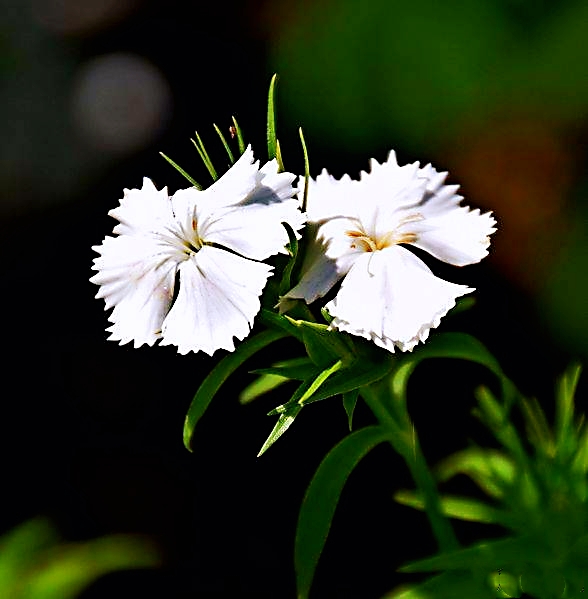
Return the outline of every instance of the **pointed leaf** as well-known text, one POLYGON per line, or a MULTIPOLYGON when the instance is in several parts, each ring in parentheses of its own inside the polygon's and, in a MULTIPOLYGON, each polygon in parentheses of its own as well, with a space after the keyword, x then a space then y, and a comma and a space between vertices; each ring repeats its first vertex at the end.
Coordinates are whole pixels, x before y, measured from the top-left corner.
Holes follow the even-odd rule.
POLYGON ((260 333, 247 339, 232 353, 224 357, 207 376, 201 384, 194 397, 188 409, 184 424, 183 439, 185 447, 191 451, 191 442, 196 425, 204 413, 216 393, 229 376, 249 358, 268 345, 279 339, 286 337, 286 333, 282 331, 268 330, 260 333))
POLYGON ((344 408, 346 412, 348 420, 348 424, 350 432, 352 431, 353 414, 356 406, 359 394, 359 389, 354 389, 350 391, 343 394, 343 402, 344 408))
POLYGON ((289 409, 280 415, 277 422, 258 454, 257 457, 259 457, 265 453, 286 431, 291 425, 298 414, 299 414, 303 406, 295 404, 287 408, 289 409))
POLYGON ((499 364, 492 354, 488 351, 484 345, 475 338, 467 334, 450 332, 436 335, 403 358, 392 379, 392 389, 396 397, 406 400, 406 390, 409 378, 416 366, 424 359, 434 357, 458 358, 475 362, 485 366, 497 376, 501 384, 504 396, 510 401, 513 396, 514 388, 511 382, 505 377, 499 364))
POLYGON ((242 130, 239 125, 235 117, 232 117, 233 125, 231 132, 237 137, 239 152, 241 156, 245 150, 245 144, 243 135, 242 130))
MULTIPOLYGON (((462 520, 493 524, 510 525, 512 521, 512 517, 502 510, 497 509, 481 501, 474 499, 449 495, 441 495, 440 502, 442 511, 445 516, 462 520)), ((394 494, 394 499, 400 504, 424 511, 424 501, 421 495, 417 492, 406 490, 400 490, 394 494)))
POLYGON ((162 152, 159 152, 162 157, 169 163, 197 189, 202 191, 202 186, 194 179, 182 168, 177 164, 170 158, 162 152))
POLYGON ((302 208, 303 213, 306 211, 308 192, 310 174, 308 153, 307 148, 303 134, 302 128, 300 126, 299 130, 299 134, 302 146, 304 159, 304 186, 302 208))
POLYGON ((315 377, 320 371, 307 356, 304 356, 276 363, 272 367, 256 369, 250 372, 253 374, 271 374, 290 379, 301 381, 315 377))
POLYGON ((285 383, 291 380, 287 377, 269 373, 267 374, 262 374, 242 390, 239 396, 239 402, 242 404, 247 404, 267 393, 274 390, 285 383))
POLYGON ((203 143, 198 133, 196 131, 195 134, 197 141, 191 139, 200 157, 212 178, 215 182, 218 178, 217 173, 207 152, 203 143))
POLYGON ((277 140, 276 133, 275 110, 275 88, 277 80, 277 74, 274 74, 271 79, 269 88, 268 97, 267 120, 267 135, 268 157, 268 162, 277 157, 277 140))
POLYGON ((295 563, 298 599, 307 599, 317 565, 329 532, 332 520, 340 495, 349 476, 362 458, 374 447, 388 438, 386 432, 378 426, 371 426, 350 434, 331 450, 321 463, 310 484, 303 501, 298 521, 295 544, 295 563))
POLYGON ((216 124, 212 124, 219 137, 227 153, 229 159, 229 163, 232 165, 235 161, 234 157, 227 140, 219 128, 216 124))

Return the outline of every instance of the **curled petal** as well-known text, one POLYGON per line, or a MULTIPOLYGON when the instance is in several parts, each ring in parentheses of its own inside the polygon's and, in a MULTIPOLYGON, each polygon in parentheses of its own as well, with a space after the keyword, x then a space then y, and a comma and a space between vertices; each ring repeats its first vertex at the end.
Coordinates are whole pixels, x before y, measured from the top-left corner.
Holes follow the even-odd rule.
POLYGON ((179 265, 180 283, 177 297, 163 324, 161 345, 176 345, 180 354, 203 351, 211 356, 218 349, 234 350, 233 337, 241 340, 249 334, 254 319, 260 308, 259 297, 272 270, 271 266, 249 260, 217 248, 206 246, 199 252, 179 265))
POLYGON ((377 252, 365 253, 357 259, 347 274, 336 297, 325 306, 334 319, 330 326, 363 337, 392 352, 396 347, 402 351, 411 351, 417 343, 426 340, 431 328, 437 327, 441 319, 455 304, 455 299, 474 290, 468 287, 451 283, 436 277, 422 261, 406 249, 395 246, 377 252))
POLYGON ((343 276, 338 271, 336 261, 327 256, 325 250, 325 242, 316 236, 317 225, 311 223, 306 231, 311 235, 302 267, 302 277, 298 284, 280 299, 280 307, 289 305, 285 300, 294 299, 302 299, 310 303, 325 295, 337 282, 343 276))

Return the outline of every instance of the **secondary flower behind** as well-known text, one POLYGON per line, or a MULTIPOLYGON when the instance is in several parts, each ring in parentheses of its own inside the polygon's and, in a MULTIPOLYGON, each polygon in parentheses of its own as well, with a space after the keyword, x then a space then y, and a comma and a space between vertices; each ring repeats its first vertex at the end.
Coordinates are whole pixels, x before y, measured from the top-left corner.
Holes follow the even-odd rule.
POLYGON ((116 237, 107 236, 101 245, 93 248, 100 256, 94 260, 93 270, 99 271, 90 280, 101 287, 96 297, 105 298, 105 309, 114 308, 110 316, 109 338, 124 344, 133 341, 135 348, 145 344, 152 346, 159 338, 162 345, 176 345, 180 354, 201 351, 211 355, 218 349, 234 350, 233 336, 240 340, 247 336, 260 306, 260 296, 273 268, 262 261, 279 252, 285 252, 288 236, 281 222, 286 222, 297 232, 305 223, 292 183, 296 176, 289 173, 279 173, 276 161, 270 161, 260 169, 249 146, 230 170, 206 190, 200 191, 195 188, 179 190, 170 198, 166 188, 159 190, 145 177, 142 189, 126 189, 119 206, 108 213, 120 222, 113 229, 116 237))
POLYGON ((458 266, 476 263, 486 256, 496 220, 490 214, 459 205, 464 197, 457 195, 458 185, 444 185, 447 173, 439 172, 430 165, 420 168, 418 162, 400 167, 392 151, 387 162, 380 164, 372 159, 370 173, 362 172, 358 182, 346 176, 337 180, 324 171, 315 180, 309 181, 307 219, 316 232, 316 239, 307 257, 301 281, 283 299, 298 298, 310 303, 323 296, 342 278, 341 288, 325 307, 333 318, 332 327, 363 337, 392 352, 395 347, 408 352, 428 337, 431 328, 437 327, 441 319, 455 304, 456 298, 472 291, 469 287, 448 282, 435 276, 422 260, 404 246, 415 246, 445 262, 458 266))

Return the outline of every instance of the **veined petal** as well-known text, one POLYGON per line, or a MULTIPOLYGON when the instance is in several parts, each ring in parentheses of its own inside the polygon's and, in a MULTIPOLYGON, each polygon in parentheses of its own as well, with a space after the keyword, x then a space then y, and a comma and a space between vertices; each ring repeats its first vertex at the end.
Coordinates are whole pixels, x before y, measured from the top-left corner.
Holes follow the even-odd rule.
POLYGON ((105 310, 115 306, 108 320, 113 323, 107 330, 111 333, 110 340, 119 341, 123 344, 133 341, 136 348, 144 344, 153 345, 160 336, 162 324, 173 297, 176 262, 160 254, 159 248, 153 240, 145 237, 124 235, 116 238, 106 237, 102 245, 94 248, 101 256, 95 259, 93 269, 99 271, 89 281, 101 286, 96 297, 105 299, 105 310))
POLYGON ((431 328, 437 327, 441 319, 455 304, 456 298, 474 290, 468 287, 451 283, 436 277, 420 259, 402 247, 393 246, 380 251, 365 253, 357 259, 347 274, 336 297, 325 306, 334 319, 330 326, 363 337, 392 352, 396 346, 402 351, 411 351, 418 342, 426 340, 431 328))
POLYGON ((296 233, 304 226, 304 217, 299 208, 298 200, 292 199, 266 204, 250 203, 232 208, 212 216, 206 221, 200 230, 200 234, 206 242, 212 242, 232 250, 246 257, 257 260, 263 260, 277 253, 286 253, 285 247, 289 240, 287 232, 281 222, 287 222, 296 233))
POLYGON ((357 208, 355 197, 358 182, 351 179, 347 174, 340 179, 336 179, 324 169, 316 179, 309 178, 308 189, 308 199, 306 209, 307 218, 309 222, 321 222, 334 217, 346 216, 352 218, 356 216, 357 208))
POLYGON ((178 295, 162 326, 162 345, 176 345, 180 354, 203 351, 211 356, 218 349, 234 350, 233 336, 240 340, 246 337, 260 308, 259 297, 272 270, 271 266, 249 260, 217 248, 206 246, 196 254, 179 265, 180 281, 178 295))
POLYGON ((411 244, 428 252, 439 260, 458 266, 462 266, 478 262, 488 255, 488 250, 490 243, 490 235, 496 231, 495 226, 496 222, 490 213, 481 214, 478 209, 472 210, 467 207, 452 205, 442 212, 438 205, 433 207, 433 214, 429 214, 428 204, 424 204, 419 210, 423 217, 420 221, 410 223, 410 232, 414 234, 416 238, 411 244))

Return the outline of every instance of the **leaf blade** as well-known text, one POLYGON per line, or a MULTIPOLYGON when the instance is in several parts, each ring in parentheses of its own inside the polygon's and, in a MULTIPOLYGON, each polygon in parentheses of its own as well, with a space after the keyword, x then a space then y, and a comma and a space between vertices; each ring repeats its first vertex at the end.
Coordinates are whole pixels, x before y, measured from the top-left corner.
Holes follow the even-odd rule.
POLYGON ((334 513, 342 490, 350 474, 362 458, 377 445, 387 439, 387 433, 380 426, 371 426, 359 430, 347 436, 332 449, 323 460, 312 479, 303 500, 298 520, 295 544, 295 563, 297 594, 298 599, 307 599, 318 562, 328 535, 334 513))

